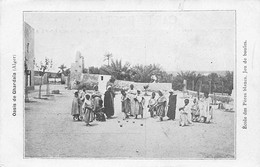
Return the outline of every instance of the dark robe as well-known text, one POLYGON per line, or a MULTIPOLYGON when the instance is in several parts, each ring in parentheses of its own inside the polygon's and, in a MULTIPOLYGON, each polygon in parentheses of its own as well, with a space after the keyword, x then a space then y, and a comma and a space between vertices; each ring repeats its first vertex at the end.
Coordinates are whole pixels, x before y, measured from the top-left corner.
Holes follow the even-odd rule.
POLYGON ((175 94, 171 95, 170 94, 169 99, 168 108, 167 117, 170 119, 174 120, 175 118, 176 103, 177 99, 177 95, 173 95, 175 94))
POLYGON ((114 115, 114 96, 113 92, 109 91, 107 91, 105 92, 104 101, 104 111, 106 115, 108 118, 114 115))

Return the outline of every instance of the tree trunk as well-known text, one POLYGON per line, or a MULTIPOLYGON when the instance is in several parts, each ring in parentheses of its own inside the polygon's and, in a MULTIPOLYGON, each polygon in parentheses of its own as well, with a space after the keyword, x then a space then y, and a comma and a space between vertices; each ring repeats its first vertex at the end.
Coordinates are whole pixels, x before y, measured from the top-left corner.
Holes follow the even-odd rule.
POLYGON ((48 74, 47 75, 47 83, 46 87, 47 85, 46 90, 46 94, 47 96, 50 95, 49 81, 48 74))
POLYGON ((47 81, 46 90, 46 95, 50 95, 50 91, 49 84, 47 81))
POLYGON ((25 102, 29 102, 28 89, 26 85, 25 88, 25 102))
POLYGON ((213 95, 214 94, 213 99, 213 103, 215 106, 216 102, 216 96, 214 91, 213 95))
POLYGON ((69 73, 67 80, 67 87, 70 91, 71 87, 70 78, 70 74, 69 73))
POLYGON ((42 77, 41 75, 41 80, 39 88, 39 95, 38 97, 40 100, 41 96, 41 91, 42 81, 42 77))

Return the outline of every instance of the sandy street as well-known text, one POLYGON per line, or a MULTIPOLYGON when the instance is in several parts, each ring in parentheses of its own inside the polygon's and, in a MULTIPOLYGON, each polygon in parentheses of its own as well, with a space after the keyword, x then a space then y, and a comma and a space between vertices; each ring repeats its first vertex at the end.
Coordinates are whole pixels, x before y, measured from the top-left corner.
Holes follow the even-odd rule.
MULTIPOLYGON (((235 113, 227 112, 220 110, 215 110, 214 115, 215 116, 214 123, 208 124, 198 123, 194 123, 194 126, 180 127, 178 123, 178 113, 176 121, 168 121, 166 116, 164 121, 160 123, 159 119, 150 118, 146 108, 144 112, 144 118, 136 120, 132 118, 126 120, 122 120, 120 95, 117 95, 115 101, 115 118, 102 122, 94 121, 92 127, 87 127, 84 122, 74 122, 70 114, 73 95, 73 90, 65 90, 63 85, 51 85, 51 90, 56 89, 60 90, 61 94, 52 96, 47 100, 33 99, 38 95, 37 91, 30 92, 29 97, 34 102, 26 103, 25 107, 25 157, 69 157, 92 158, 107 158, 111 157, 116 158, 162 158, 183 159, 194 158, 198 159, 205 158, 234 158, 234 144, 235 138, 234 127, 235 113)), ((184 99, 178 98, 178 106, 184 99)))

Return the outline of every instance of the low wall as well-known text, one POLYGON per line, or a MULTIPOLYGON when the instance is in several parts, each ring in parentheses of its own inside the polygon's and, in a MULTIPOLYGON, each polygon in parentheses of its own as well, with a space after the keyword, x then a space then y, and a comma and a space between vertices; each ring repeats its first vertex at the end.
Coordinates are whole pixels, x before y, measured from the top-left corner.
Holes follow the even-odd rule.
POLYGON ((114 86, 115 84, 115 90, 129 89, 131 84, 133 84, 135 89, 139 89, 144 90, 144 86, 149 85, 148 89, 146 90, 151 91, 156 91, 160 90, 169 91, 171 88, 172 90, 172 83, 141 83, 129 81, 116 80, 114 86))
MULTIPOLYGON (((209 94, 209 96, 213 99, 211 100, 219 101, 223 103, 228 103, 232 101, 233 101, 233 100, 232 96, 225 95, 215 94, 215 97, 214 94, 209 94)), ((197 92, 195 91, 187 90, 187 91, 190 95, 198 97, 197 96, 197 92)), ((200 92, 200 97, 203 97, 204 93, 200 92)))
MULTIPOLYGON (((34 85, 40 85, 41 81, 41 76, 34 76, 34 85)), ((47 78, 45 74, 42 79, 42 84, 47 84, 47 78)))

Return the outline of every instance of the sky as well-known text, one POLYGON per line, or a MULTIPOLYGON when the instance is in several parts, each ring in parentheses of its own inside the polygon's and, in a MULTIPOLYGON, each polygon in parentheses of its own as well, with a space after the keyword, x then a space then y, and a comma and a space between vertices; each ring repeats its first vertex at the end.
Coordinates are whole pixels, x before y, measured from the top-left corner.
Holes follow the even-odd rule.
POLYGON ((85 67, 94 66, 100 66, 106 63, 103 56, 107 53, 112 53, 114 59, 120 59, 124 62, 128 62, 133 65, 138 64, 148 65, 151 64, 160 64, 163 69, 167 71, 179 71, 183 70, 206 71, 222 71, 234 69, 235 46, 235 14, 231 11, 184 11, 180 12, 28 12, 24 13, 24 21, 31 25, 35 30, 35 55, 36 63, 43 60, 46 57, 53 59, 53 69, 50 71, 58 71, 58 67, 64 63, 68 68, 75 60, 76 52, 80 51, 85 60, 85 67))

